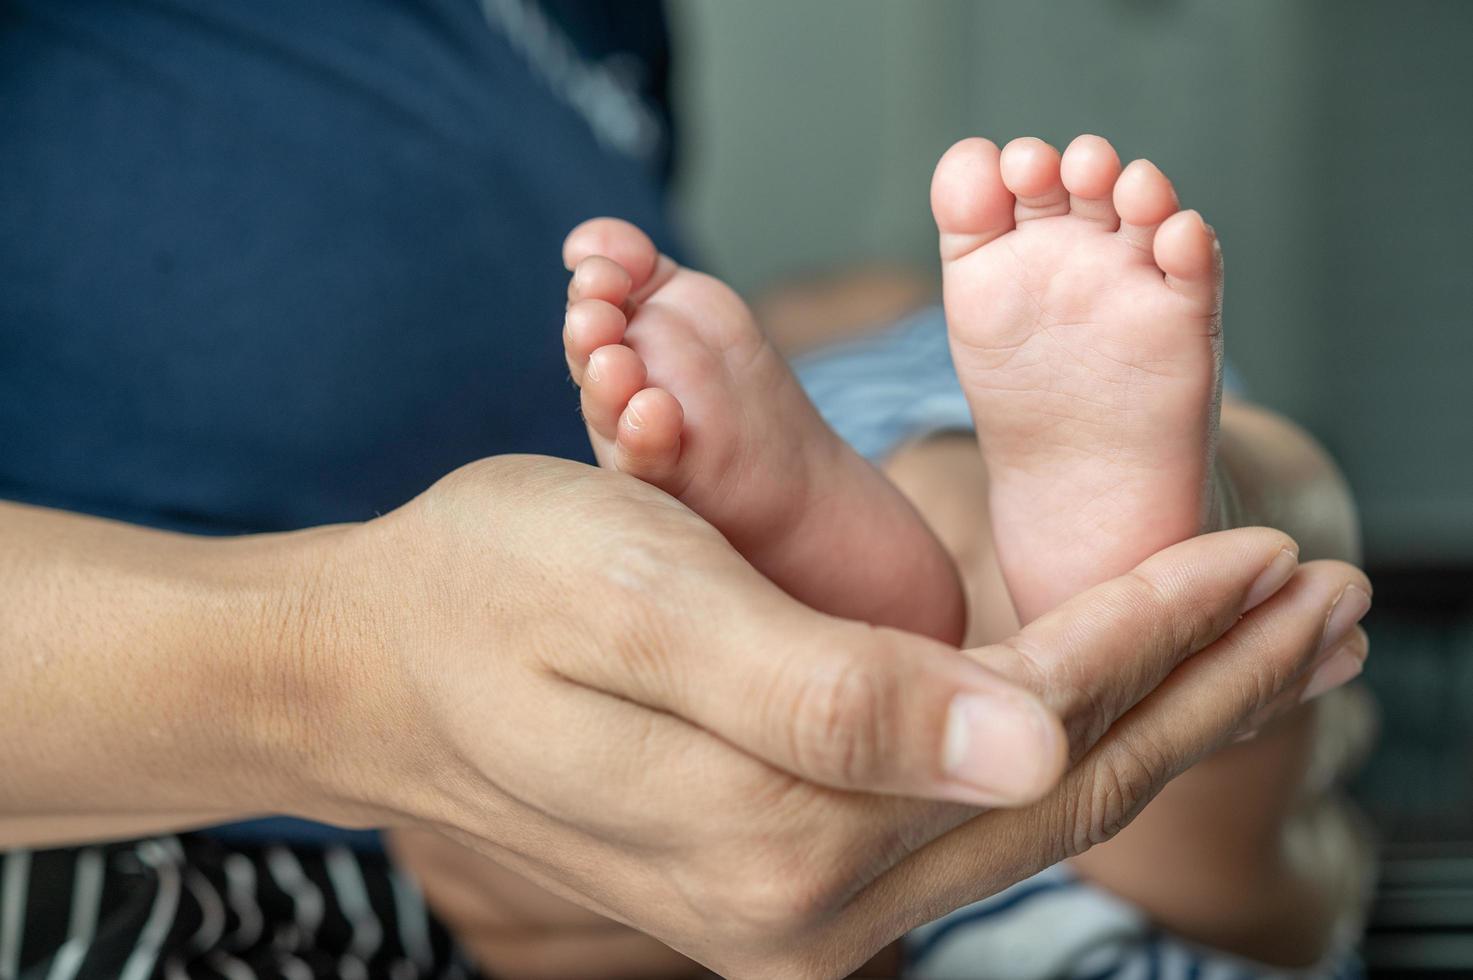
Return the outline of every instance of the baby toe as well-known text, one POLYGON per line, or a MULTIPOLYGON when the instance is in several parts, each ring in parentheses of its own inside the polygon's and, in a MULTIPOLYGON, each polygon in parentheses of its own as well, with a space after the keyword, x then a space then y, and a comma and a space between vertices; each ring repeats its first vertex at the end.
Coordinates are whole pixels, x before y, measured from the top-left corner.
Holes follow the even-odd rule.
POLYGON ((1111 197, 1113 189, 1121 172, 1121 164, 1117 153, 1109 141, 1095 135, 1081 135, 1074 140, 1064 152, 1060 167, 1062 183, 1070 195, 1070 209, 1072 213, 1087 220, 1096 221, 1112 229, 1118 227, 1120 220, 1111 197))
POLYGON ((632 288, 632 280, 624 267, 604 256, 596 255, 582 259, 574 269, 568 288, 568 300, 570 304, 589 299, 600 300, 618 307, 623 306, 628 298, 632 288))
POLYGON ((570 372, 575 383, 581 386, 590 355, 599 348, 622 343, 628 320, 619 307, 600 299, 580 299, 570 305, 565 316, 563 334, 564 350, 570 372))
POLYGON ((1126 167, 1114 186, 1113 201, 1121 223, 1118 233, 1120 237, 1149 253, 1152 240, 1159 225, 1179 208, 1178 199, 1171 181, 1150 161, 1136 160, 1126 167))
POLYGON ((674 395, 660 388, 646 388, 633 395, 620 418, 616 440, 615 465, 619 470, 660 488, 670 490, 680 459, 681 437, 684 418, 682 407, 674 395))
POLYGON ((1215 311, 1219 299, 1221 276, 1221 252, 1215 235, 1196 210, 1179 211, 1165 220, 1156 231, 1152 247, 1155 260, 1173 289, 1204 305, 1204 314, 1215 311))
POLYGON ((581 387, 581 406, 585 421, 591 430, 606 439, 612 440, 616 437, 618 422, 633 395, 645 386, 647 375, 646 366, 638 354, 629 347, 617 344, 598 348, 589 356, 581 387))
POLYGON ((1001 152, 1000 169, 1004 183, 1016 197, 1015 220, 1020 223, 1037 218, 1055 216, 1069 211, 1069 195, 1062 182, 1060 168, 1061 161, 1059 152, 1052 145, 1033 137, 1026 137, 1011 141, 1001 152))

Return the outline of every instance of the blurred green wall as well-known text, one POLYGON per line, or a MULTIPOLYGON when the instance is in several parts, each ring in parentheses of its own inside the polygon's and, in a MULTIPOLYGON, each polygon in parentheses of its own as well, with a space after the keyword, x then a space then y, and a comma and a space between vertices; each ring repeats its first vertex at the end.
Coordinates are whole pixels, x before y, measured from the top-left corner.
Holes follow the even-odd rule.
POLYGON ((1364 508, 1370 557, 1379 563, 1429 565, 1473 561, 1473 64, 1473 3, 1456 0, 1079 0, 1054 2, 923 0, 674 0, 685 145, 682 201, 693 238, 710 265, 745 289, 858 259, 891 258, 934 266, 926 187, 933 161, 956 138, 978 132, 999 141, 1034 133, 1062 145, 1079 132, 1106 134, 1126 156, 1149 156, 1173 176, 1184 199, 1218 227, 1227 253, 1227 349, 1258 400, 1283 410, 1310 427, 1342 459, 1364 508))

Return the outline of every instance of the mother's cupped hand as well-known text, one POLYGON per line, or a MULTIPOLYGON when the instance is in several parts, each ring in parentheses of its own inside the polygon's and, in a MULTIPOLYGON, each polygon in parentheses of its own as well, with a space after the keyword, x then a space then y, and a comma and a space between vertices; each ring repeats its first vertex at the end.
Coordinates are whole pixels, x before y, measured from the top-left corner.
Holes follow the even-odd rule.
MULTIPOLYGON (((368 524, 314 536, 311 574, 280 633, 314 690, 335 692, 331 718, 298 716, 299 769, 311 775, 306 814, 346 822, 436 829, 596 911, 650 933, 722 973, 743 976, 839 976, 913 925, 1005 886, 1114 833, 1175 773, 1295 698, 1337 643, 1321 644, 1335 598, 1361 574, 1337 562, 1296 566, 1290 540, 1264 528, 1225 532, 1178 545, 1044 617, 1004 644, 963 653, 915 636, 834 619, 804 608, 754 572, 716 532, 673 500, 629 478, 544 458, 499 458, 461 469, 400 510, 368 524)), ((1352 626, 1340 646, 1364 656, 1364 636, 1352 626)))

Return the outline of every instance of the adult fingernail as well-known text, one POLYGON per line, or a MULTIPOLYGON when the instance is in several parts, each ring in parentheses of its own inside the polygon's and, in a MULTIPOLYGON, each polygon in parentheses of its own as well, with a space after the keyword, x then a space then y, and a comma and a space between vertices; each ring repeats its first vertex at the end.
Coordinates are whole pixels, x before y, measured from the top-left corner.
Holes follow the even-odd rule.
POLYGON ((1371 597, 1366 591, 1353 584, 1344 589, 1332 608, 1327 618, 1319 649, 1323 652, 1336 646, 1348 636, 1352 628, 1364 618, 1371 605, 1371 597))
POLYGON ((1298 556, 1295 550, 1285 547, 1279 552, 1251 586, 1245 598, 1244 608, 1245 612, 1256 607, 1278 592, 1292 576, 1298 567, 1298 556))
POLYGON ((1333 653, 1314 671, 1301 695, 1301 703, 1310 701, 1330 691, 1340 687, 1357 677, 1363 671, 1364 659, 1355 644, 1348 643, 1341 649, 1333 653))
POLYGON ((986 804, 1005 804, 1029 801, 1044 792, 1047 768, 1055 754, 1056 730, 1043 706, 973 691, 957 695, 950 704, 946 726, 943 765, 946 776, 979 792, 971 802, 986 804))

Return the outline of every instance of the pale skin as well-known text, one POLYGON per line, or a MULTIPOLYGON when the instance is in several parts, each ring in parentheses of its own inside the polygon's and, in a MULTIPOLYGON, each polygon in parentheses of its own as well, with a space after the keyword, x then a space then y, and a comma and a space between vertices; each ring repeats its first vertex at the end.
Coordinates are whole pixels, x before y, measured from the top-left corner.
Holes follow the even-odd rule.
MULTIPOLYGON (((939 164, 934 190, 955 356, 983 437, 933 440, 900 453, 888 469, 963 570, 971 616, 970 643, 1003 636, 1017 627, 1014 607, 1030 619, 1159 546, 1215 526, 1270 523, 1303 533, 1312 555, 1356 557, 1354 509, 1331 461, 1298 430, 1265 412, 1236 404, 1225 407, 1217 456, 1220 256, 1210 230, 1194 212, 1179 211, 1169 181, 1142 161, 1123 171, 1108 142, 1082 136, 1063 157, 1037 140, 1019 140, 1001 152, 980 139, 960 143, 939 164)), ((864 603, 871 584, 843 573, 850 564, 880 568, 905 534, 904 555, 926 554, 933 535, 912 529, 875 473, 856 466, 813 413, 738 299, 719 283, 660 259, 644 237, 617 222, 591 222, 573 233, 564 254, 573 274, 565 342, 600 461, 666 489, 709 518, 752 557, 759 570, 821 609, 836 601, 864 603), (771 528, 803 527, 811 543, 786 551, 771 528), (847 559, 821 567, 811 555, 837 552, 847 559), (811 506, 815 481, 830 491, 811 506)), ((1344 900, 1322 871, 1289 863, 1280 837, 1298 800, 1309 725, 1293 720, 1197 769, 1145 813, 1146 828, 1083 856, 1080 867, 1184 935, 1266 961, 1299 965, 1318 957, 1344 900)), ((607 934, 622 952, 581 958, 553 932, 530 932, 464 908, 461 930, 497 971, 520 976, 564 975, 579 962, 595 976, 681 968, 653 944, 643 965, 629 959, 632 937, 607 934)), ((1353 678, 1365 656, 1364 634, 1354 627, 1370 595, 1358 588, 1342 595, 1336 627, 1351 630, 1314 684, 1315 693, 1353 678)), ((948 636, 933 607, 896 608, 869 602, 871 618, 948 636)), ((905 594, 944 594, 949 582, 913 564, 897 579, 927 583, 905 594)), ((403 845, 407 858, 432 857, 438 845, 423 839, 403 845)), ((566 910, 587 943, 598 941, 595 921, 566 910)), ((513 880, 486 875, 518 901, 513 880)))

